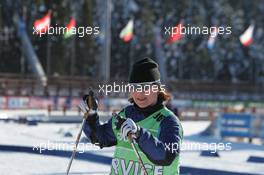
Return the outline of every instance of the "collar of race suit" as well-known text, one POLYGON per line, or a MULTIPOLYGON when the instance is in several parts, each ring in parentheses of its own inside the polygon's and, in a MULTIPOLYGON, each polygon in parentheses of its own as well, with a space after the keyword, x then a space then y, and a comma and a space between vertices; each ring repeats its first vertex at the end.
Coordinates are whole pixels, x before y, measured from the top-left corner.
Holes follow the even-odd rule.
POLYGON ((147 117, 157 111, 163 108, 164 106, 162 100, 161 101, 158 97, 158 100, 156 104, 152 106, 149 106, 145 108, 141 108, 137 105, 134 103, 135 108, 146 117, 147 117))

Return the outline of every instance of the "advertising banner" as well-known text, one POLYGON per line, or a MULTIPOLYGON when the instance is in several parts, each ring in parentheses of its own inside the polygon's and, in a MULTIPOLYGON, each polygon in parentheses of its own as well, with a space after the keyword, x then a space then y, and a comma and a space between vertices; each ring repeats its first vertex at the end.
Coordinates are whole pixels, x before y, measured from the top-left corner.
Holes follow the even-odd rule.
POLYGON ((232 113, 225 113, 221 115, 220 124, 220 133, 222 137, 252 137, 252 132, 253 134, 252 127, 252 119, 253 117, 249 114, 244 114, 238 113, 240 114, 232 113))

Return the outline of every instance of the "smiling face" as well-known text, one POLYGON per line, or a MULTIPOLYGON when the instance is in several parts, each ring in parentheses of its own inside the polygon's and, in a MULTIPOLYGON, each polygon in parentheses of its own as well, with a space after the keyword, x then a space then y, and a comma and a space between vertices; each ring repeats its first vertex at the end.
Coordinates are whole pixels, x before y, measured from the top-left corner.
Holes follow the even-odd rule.
POLYGON ((158 97, 158 93, 157 91, 149 90, 147 91, 143 91, 139 92, 135 91, 131 93, 131 95, 133 99, 133 100, 140 108, 144 108, 155 105, 157 102, 158 97))

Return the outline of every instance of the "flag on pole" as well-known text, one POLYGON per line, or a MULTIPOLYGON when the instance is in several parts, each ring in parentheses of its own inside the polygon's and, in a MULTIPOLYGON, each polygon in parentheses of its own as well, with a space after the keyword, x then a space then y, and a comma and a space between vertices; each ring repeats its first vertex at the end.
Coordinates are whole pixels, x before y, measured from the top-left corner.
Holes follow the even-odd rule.
POLYGON ((173 28, 169 38, 168 37, 167 43, 170 44, 177 41, 182 39, 183 36, 182 31, 183 25, 181 21, 179 24, 178 24, 174 27, 173 28))
POLYGON ((134 23, 132 19, 127 23, 127 24, 122 30, 120 33, 119 37, 125 42, 129 42, 133 37, 133 31, 134 23))
POLYGON ((214 44, 218 34, 218 28, 216 27, 214 27, 212 32, 210 34, 207 44, 208 49, 212 49, 214 46, 214 44))
POLYGON ((46 33, 47 30, 49 29, 51 20, 51 12, 49 11, 45 16, 40 19, 37 19, 34 23, 34 27, 37 32, 37 34, 41 34, 46 33))
POLYGON ((74 31, 76 26, 76 20, 73 18, 71 18, 70 22, 67 24, 66 29, 66 34, 65 32, 64 37, 65 39, 71 37, 74 33, 75 35, 74 31))
POLYGON ((247 29, 240 37, 240 41, 243 45, 244 46, 246 47, 250 45, 250 43, 251 45, 253 41, 253 37, 254 25, 250 25, 247 29))

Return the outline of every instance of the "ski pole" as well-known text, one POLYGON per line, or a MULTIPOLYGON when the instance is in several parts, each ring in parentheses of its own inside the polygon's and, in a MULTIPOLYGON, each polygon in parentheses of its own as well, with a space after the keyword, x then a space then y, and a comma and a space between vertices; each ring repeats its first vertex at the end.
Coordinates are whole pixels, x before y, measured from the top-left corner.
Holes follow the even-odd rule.
POLYGON ((85 123, 86 119, 84 118, 82 121, 81 127, 77 136, 77 140, 76 138, 74 149, 71 156, 70 161, 67 168, 67 172, 66 175, 68 175, 72 164, 72 162, 76 154, 77 150, 77 149, 81 135, 83 127, 85 123))
MULTIPOLYGON (((77 151, 78 146, 82 132, 84 126, 86 121, 87 116, 88 117, 90 111, 90 107, 87 112, 83 111, 84 113, 84 117, 82 121, 81 127, 78 133, 75 143, 74 149, 71 156, 69 163, 67 167, 66 175, 68 175, 71 167, 72 163, 77 151)), ((88 102, 91 106, 92 101, 91 96, 88 96, 88 102)), ((78 107, 82 110, 82 109, 79 105, 78 107)))
MULTIPOLYGON (((144 172, 144 175, 148 175, 147 171, 144 165, 141 157, 135 145, 135 140, 132 133, 128 133, 128 137, 130 142, 135 154, 136 154, 138 161, 142 168, 144 172)), ((122 124, 125 120, 126 119, 121 118, 118 114, 114 113, 111 114, 116 118, 118 122, 117 125, 118 125, 117 128, 120 128, 122 124)))
POLYGON ((135 146, 135 141, 132 135, 133 134, 128 134, 128 137, 131 137, 129 139, 132 147, 136 155, 141 166, 143 170, 145 175, 148 175, 147 171, 144 165, 140 155, 138 151, 135 146))

